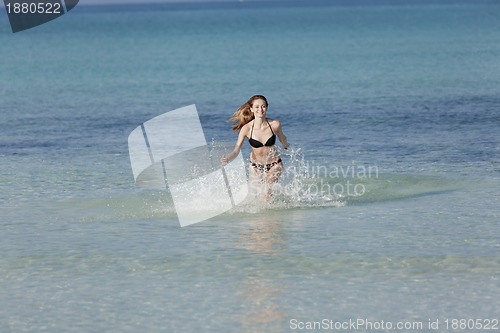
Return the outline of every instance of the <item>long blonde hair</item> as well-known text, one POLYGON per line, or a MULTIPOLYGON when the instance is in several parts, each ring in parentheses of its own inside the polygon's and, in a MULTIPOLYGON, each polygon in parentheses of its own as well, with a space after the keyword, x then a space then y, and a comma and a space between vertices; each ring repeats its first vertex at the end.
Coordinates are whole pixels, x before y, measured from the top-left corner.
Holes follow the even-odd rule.
POLYGON ((254 95, 234 113, 232 117, 228 120, 229 122, 236 121, 233 127, 233 131, 238 131, 246 124, 253 120, 254 116, 251 110, 254 101, 260 99, 265 101, 267 108, 268 104, 267 99, 261 95, 254 95))

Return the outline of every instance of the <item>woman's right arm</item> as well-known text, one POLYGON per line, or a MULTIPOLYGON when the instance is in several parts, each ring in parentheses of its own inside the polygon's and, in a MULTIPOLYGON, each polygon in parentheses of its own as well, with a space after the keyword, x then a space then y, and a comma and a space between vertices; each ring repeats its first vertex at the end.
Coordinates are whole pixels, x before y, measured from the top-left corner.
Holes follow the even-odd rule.
POLYGON ((247 127, 243 127, 240 131, 239 133, 237 142, 233 151, 229 154, 227 156, 223 155, 220 161, 224 164, 228 163, 236 158, 240 152, 246 136, 247 127))

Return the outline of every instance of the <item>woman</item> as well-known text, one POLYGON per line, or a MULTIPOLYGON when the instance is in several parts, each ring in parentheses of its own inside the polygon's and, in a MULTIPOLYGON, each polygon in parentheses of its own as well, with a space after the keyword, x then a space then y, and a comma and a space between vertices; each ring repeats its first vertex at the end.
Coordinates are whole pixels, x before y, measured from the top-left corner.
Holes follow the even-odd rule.
POLYGON ((266 117, 268 107, 268 103, 265 97, 261 95, 256 95, 252 97, 234 113, 230 121, 236 121, 233 127, 233 131, 239 131, 237 142, 233 151, 226 156, 222 155, 221 162, 225 164, 237 157, 241 150, 245 138, 247 138, 252 148, 250 159, 250 176, 252 180, 256 180, 267 185, 267 190, 263 199, 264 203, 269 200, 271 193, 271 184, 277 182, 283 170, 282 162, 277 148, 275 145, 277 135, 283 148, 287 149, 289 145, 284 134, 283 134, 280 122, 266 117))

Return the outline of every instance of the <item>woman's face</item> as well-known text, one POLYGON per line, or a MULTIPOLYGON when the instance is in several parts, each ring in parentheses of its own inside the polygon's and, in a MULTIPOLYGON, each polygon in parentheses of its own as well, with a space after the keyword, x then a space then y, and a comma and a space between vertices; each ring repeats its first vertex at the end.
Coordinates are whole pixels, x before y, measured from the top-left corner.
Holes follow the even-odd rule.
POLYGON ((267 110, 267 106, 265 101, 261 99, 257 99, 253 101, 253 103, 251 109, 254 114, 255 117, 265 117, 267 110))

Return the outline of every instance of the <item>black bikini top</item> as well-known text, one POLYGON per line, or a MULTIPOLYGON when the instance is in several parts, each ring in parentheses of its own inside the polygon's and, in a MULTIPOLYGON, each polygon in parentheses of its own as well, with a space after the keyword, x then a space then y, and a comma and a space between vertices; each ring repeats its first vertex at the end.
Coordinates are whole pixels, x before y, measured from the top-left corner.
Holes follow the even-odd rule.
POLYGON ((249 142, 251 146, 255 148, 259 148, 265 146, 269 147, 274 145, 276 140, 276 136, 272 129, 272 128, 266 118, 266 122, 268 123, 270 129, 273 134, 267 141, 265 144, 263 144, 259 141, 252 138, 254 124, 252 124, 252 128, 250 137, 249 142))

